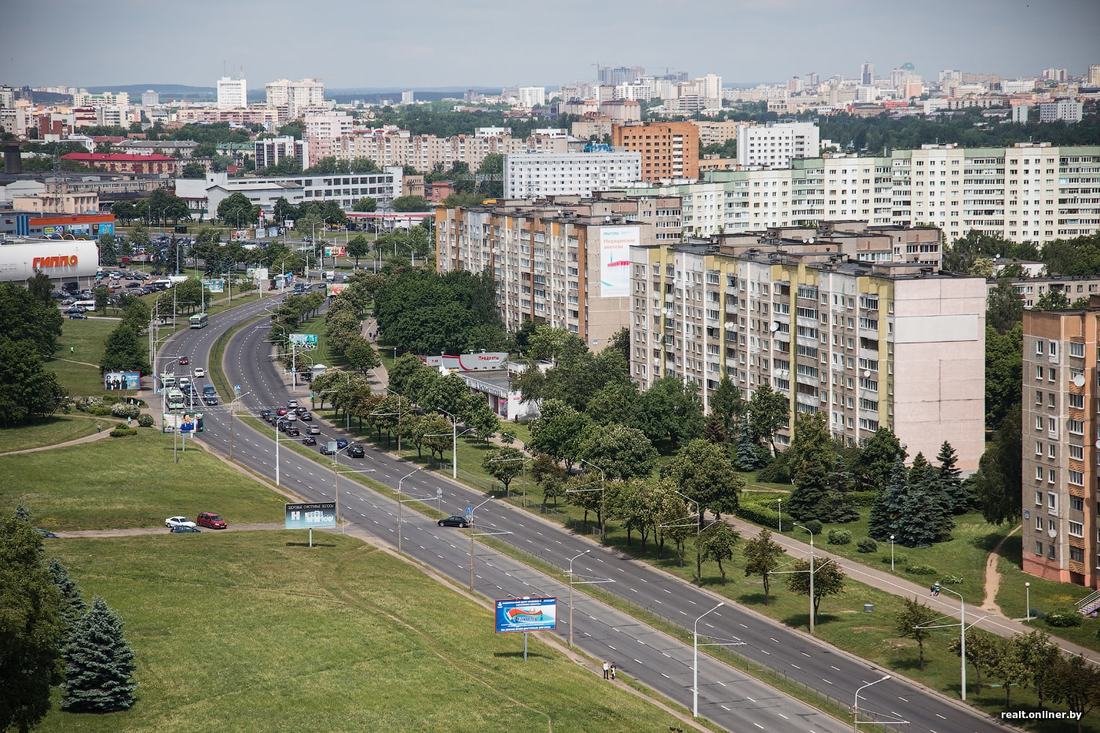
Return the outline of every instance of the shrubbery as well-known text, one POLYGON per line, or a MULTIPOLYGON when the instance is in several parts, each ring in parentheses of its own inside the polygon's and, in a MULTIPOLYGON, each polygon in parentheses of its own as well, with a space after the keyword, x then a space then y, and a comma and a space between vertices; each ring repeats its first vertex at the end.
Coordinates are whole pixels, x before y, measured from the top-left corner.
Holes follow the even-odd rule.
POLYGON ((846 545, 850 543, 852 538, 851 534, 848 530, 840 529, 833 529, 828 532, 827 539, 828 544, 835 545, 846 545))
POLYGON ((758 470, 756 477, 757 481, 766 483, 791 484, 791 475, 788 460, 785 453, 780 453, 767 465, 758 470))
POLYGON ((139 426, 145 428, 152 427, 154 424, 154 420, 152 416, 146 413, 143 413, 137 416, 137 422, 139 426))
POLYGON ((119 423, 115 428, 111 430, 110 435, 112 437, 125 437, 135 435, 137 434, 137 429, 129 427, 124 423, 119 423))
POLYGON ((814 535, 819 535, 822 530, 822 524, 819 520, 813 519, 804 523, 805 528, 814 535))
POLYGON ((861 553, 872 553, 877 551, 877 542, 873 539, 869 537, 864 537, 857 541, 857 550, 861 553))
POLYGON ((905 567, 905 572, 916 575, 938 575, 938 570, 932 566, 916 564, 918 565, 910 565, 905 567))
POLYGON ((140 414, 140 407, 135 404, 119 403, 113 404, 110 408, 110 415, 115 417, 132 418, 137 418, 140 414))
POLYGON ((1059 628, 1074 627, 1080 626, 1082 622, 1082 616, 1074 609, 1059 609, 1049 613, 1044 617, 1044 621, 1050 626, 1059 628))

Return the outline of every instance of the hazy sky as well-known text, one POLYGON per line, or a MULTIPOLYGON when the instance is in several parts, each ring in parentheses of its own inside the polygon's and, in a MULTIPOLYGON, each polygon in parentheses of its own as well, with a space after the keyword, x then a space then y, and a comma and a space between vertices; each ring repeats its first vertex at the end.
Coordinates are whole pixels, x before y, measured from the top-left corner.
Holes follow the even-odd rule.
POLYGON ((540 0, 412 0, 324 0, 317 2, 252 0, 3 0, 0 27, 0 83, 96 85, 146 83, 179 83, 211 86, 226 65, 235 75, 241 66, 252 90, 275 78, 319 77, 330 87, 413 87, 533 84, 550 85, 594 78, 594 65, 643 65, 648 71, 684 70, 695 75, 714 70, 728 83, 783 79, 812 72, 855 76, 862 61, 872 61, 878 74, 909 61, 927 78, 946 68, 1034 77, 1044 67, 1065 67, 1078 74, 1100 59, 1100 0, 540 0))

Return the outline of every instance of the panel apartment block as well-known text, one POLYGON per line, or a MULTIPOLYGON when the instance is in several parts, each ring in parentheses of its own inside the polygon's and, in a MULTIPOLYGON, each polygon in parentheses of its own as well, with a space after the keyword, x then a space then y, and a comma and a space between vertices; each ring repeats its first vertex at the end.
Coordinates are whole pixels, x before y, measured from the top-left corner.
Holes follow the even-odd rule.
POLYGON ((582 152, 557 154, 543 153, 506 154, 504 164, 504 198, 538 198, 561 195, 591 196, 593 192, 628 185, 641 180, 641 155, 636 152, 617 151, 613 152, 582 152))

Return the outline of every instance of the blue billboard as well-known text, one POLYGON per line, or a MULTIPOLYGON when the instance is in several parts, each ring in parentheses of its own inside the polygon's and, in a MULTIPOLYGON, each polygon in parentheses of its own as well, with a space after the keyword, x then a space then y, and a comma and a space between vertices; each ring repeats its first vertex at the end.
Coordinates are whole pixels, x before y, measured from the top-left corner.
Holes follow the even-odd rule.
POLYGON ((336 528, 336 502, 322 502, 320 503, 311 503, 285 504, 285 529, 336 528))
POLYGON ((556 597, 542 598, 499 600, 495 601, 495 630, 499 633, 556 630, 556 597))

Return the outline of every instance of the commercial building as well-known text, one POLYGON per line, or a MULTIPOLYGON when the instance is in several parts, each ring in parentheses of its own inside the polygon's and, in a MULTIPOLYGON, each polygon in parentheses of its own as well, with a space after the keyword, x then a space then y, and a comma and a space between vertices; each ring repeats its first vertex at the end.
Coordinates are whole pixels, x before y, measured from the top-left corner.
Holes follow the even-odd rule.
POLYGON ((699 143, 698 128, 692 122, 669 122, 632 125, 615 125, 612 130, 612 146, 628 151, 639 153, 641 157, 641 180, 652 182, 688 179, 693 180, 698 179, 699 143))
POLYGON ((12 201, 13 209, 17 211, 56 214, 78 214, 99 213, 99 197, 96 191, 71 189, 63 178, 61 181, 52 181, 44 185, 41 191, 14 197, 12 201))
POLYGON ((64 283, 73 282, 89 285, 97 272, 99 261, 98 245, 94 241, 66 239, 30 240, 21 238, 12 242, 0 242, 0 282, 24 282, 38 272, 45 274, 58 286, 64 283))
POLYGON ((216 103, 217 108, 224 109, 242 108, 247 106, 247 95, 246 80, 227 77, 222 77, 217 80, 216 103))
POLYGON ((1100 232, 1100 201, 1093 192, 1100 186, 1100 146, 1054 147, 1047 144, 1020 143, 1008 148, 962 148, 952 145, 925 145, 919 150, 896 150, 888 157, 836 156, 795 160, 788 169, 708 172, 700 183, 627 188, 628 193, 640 195, 671 194, 683 198, 684 231, 697 237, 789 226, 811 221, 860 220, 875 225, 911 226, 925 224, 941 228, 948 243, 974 230, 1015 240, 1042 242, 1100 232))
POLYGON ((13 211, 0 213, 0 235, 19 237, 34 237, 52 239, 96 239, 104 234, 114 234, 115 218, 112 214, 43 214, 13 211))
POLYGON ((587 196, 596 191, 624 185, 641 180, 641 153, 618 151, 613 152, 536 153, 507 154, 504 161, 504 198, 537 198, 560 195, 576 195, 587 196))
POLYGON ((774 168, 786 168, 790 166, 793 159, 817 157, 820 153, 819 129, 815 123, 803 122, 783 122, 764 125, 744 126, 738 130, 737 145, 738 162, 743 166, 774 168))
POLYGON ((1094 440, 1097 433, 1097 381, 1098 325, 1100 321, 1100 297, 1093 296, 1085 309, 1065 312, 1025 311, 1023 321, 1022 416, 1022 472, 1023 542, 1022 567, 1025 572, 1051 580, 1100 588, 1100 551, 1098 547, 1098 449, 1094 440))
POLYGON ((112 154, 90 153, 67 153, 62 156, 62 160, 84 165, 97 170, 122 173, 174 176, 178 175, 180 164, 178 159, 168 156, 155 154, 151 155, 142 155, 127 153, 112 154))
MULTIPOLYGON (((841 256, 778 254, 750 250, 735 254, 713 245, 635 246, 631 251, 631 374, 643 388, 664 376, 674 376, 699 386, 705 408, 722 377, 729 377, 748 399, 764 383, 790 398, 790 414, 822 412, 834 436, 854 445, 881 427, 891 427, 911 454, 935 455, 944 439, 958 450, 962 470, 975 470, 984 447, 984 345, 985 281, 978 278, 958 278, 931 274, 919 266, 845 262, 841 256)), ((778 442, 787 443, 790 431, 784 430, 778 442)))
POLYGON ((673 199, 655 199, 643 205, 632 201, 561 197, 547 202, 505 201, 493 206, 439 209, 435 210, 437 267, 440 272, 462 270, 477 273, 490 270, 497 284, 497 304, 506 328, 514 331, 530 320, 569 330, 582 338, 594 351, 604 348, 612 336, 629 323, 629 248, 635 244, 656 241, 660 231, 677 231, 677 226, 663 227, 662 222, 675 221, 679 203, 673 199))
POLYGON ((261 169, 275 165, 286 159, 296 160, 302 170, 309 168, 310 164, 309 144, 303 140, 299 140, 289 136, 269 138, 256 140, 254 144, 254 151, 257 169, 261 169))
POLYGON ((729 140, 736 140, 739 128, 752 124, 744 121, 726 120, 694 120, 690 122, 697 128, 700 146, 719 145, 729 140))

